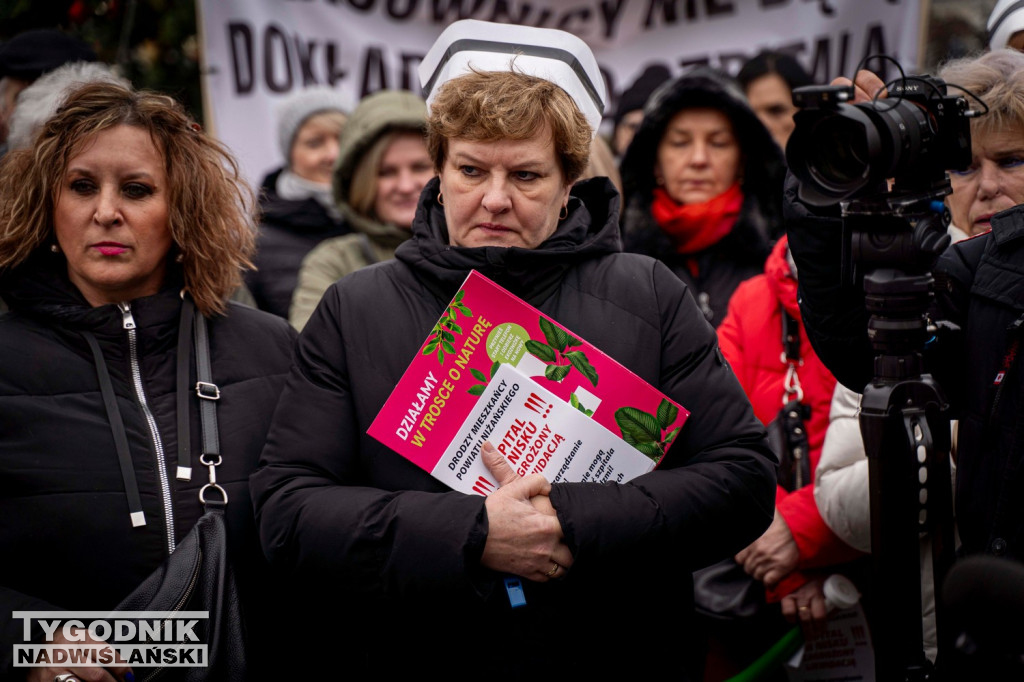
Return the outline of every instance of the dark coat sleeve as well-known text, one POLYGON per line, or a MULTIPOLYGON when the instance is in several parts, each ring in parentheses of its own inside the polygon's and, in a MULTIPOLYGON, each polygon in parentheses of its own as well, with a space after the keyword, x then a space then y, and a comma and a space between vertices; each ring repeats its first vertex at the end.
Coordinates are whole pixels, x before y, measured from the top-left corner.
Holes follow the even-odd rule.
POLYGON ((791 174, 787 179, 785 194, 786 225, 790 248, 798 273, 798 293, 802 319, 813 347, 818 356, 839 381, 860 394, 873 375, 873 352, 867 336, 868 319, 860 277, 844 282, 843 272, 844 236, 842 221, 833 210, 829 216, 813 212, 797 197, 798 183, 791 174))
POLYGON ((259 469, 250 480, 262 544, 269 560, 303 576, 328 577, 341 588, 387 596, 456 592, 471 593, 470 572, 478 563, 486 536, 485 498, 454 492, 429 492, 417 490, 387 490, 366 486, 360 463, 360 449, 367 446, 356 415, 358 397, 353 391, 344 335, 358 332, 337 321, 357 319, 337 286, 330 288, 298 340, 295 361, 270 429, 259 469))
POLYGON ((755 417, 741 386, 719 350, 716 336, 682 283, 662 263, 655 263, 651 275, 661 317, 661 370, 658 388, 692 412, 659 469, 623 484, 566 483, 553 485, 551 498, 578 566, 618 555, 634 556, 637 564, 671 553, 696 569, 733 554, 760 536, 772 520, 776 488, 775 459, 766 443, 764 427, 755 417))

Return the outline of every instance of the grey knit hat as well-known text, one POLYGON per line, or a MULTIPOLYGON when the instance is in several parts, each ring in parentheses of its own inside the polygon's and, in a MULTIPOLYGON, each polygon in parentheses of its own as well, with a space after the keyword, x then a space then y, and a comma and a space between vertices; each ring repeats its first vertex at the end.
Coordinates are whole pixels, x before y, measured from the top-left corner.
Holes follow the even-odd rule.
POLYGON ((280 148, 285 161, 291 159, 291 148, 296 134, 306 120, 315 114, 327 111, 338 111, 348 115, 351 110, 351 99, 337 90, 323 86, 319 86, 296 91, 281 102, 278 108, 278 131, 280 148))

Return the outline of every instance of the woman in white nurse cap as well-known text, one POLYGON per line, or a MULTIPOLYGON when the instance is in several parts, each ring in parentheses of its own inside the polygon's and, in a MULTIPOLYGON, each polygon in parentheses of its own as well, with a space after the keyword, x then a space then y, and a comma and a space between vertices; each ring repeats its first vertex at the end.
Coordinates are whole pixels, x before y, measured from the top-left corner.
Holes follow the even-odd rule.
MULTIPOLYGON (((647 678, 699 679, 685 650, 693 642, 691 570, 732 554, 761 534, 772 518, 775 470, 759 424, 732 373, 718 355, 715 335, 679 279, 656 260, 621 253, 617 192, 605 177, 579 182, 604 105, 605 89, 595 58, 582 40, 561 31, 467 21, 450 25, 426 56, 420 70, 429 108, 426 143, 438 175, 423 189, 411 232, 392 260, 348 275, 326 292, 298 341, 295 364, 267 439, 261 469, 251 480, 267 554, 313 588, 333 621, 308 628, 350 648, 353 661, 375 677, 526 679, 647 678), (452 491, 420 468, 366 435, 367 428, 470 271, 477 270, 594 344, 693 413, 657 470, 623 483, 563 482, 556 467, 521 478, 489 444, 471 453, 488 464, 501 487, 486 497, 452 491), (323 595, 337 595, 340 608, 330 608, 323 595)), ((579 443, 572 455, 597 467, 603 454, 579 443)), ((515 388, 528 397, 529 378, 515 388)))

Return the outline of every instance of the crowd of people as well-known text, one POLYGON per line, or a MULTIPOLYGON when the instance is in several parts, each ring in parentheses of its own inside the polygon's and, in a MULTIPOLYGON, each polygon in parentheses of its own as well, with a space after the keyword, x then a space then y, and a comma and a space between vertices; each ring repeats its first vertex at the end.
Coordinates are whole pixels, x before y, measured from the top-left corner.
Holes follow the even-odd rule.
MULTIPOLYGON (((0 44, 0 556, 0 678, 46 682, 135 680, 135 670, 121 659, 99 667, 59 660, 16 668, 14 646, 43 640, 15 612, 110 611, 160 568, 203 516, 209 485, 223 491, 227 543, 246 628, 245 664, 223 679, 275 679, 324 671, 322 661, 345 661, 345 674, 398 675, 478 670, 505 680, 531 673, 663 675, 708 682, 739 675, 796 625, 813 638, 829 618, 824 584, 832 573, 850 576, 864 595, 869 622, 887 614, 872 598, 869 460, 857 423, 861 391, 876 378, 862 283, 844 277, 838 212, 805 201, 786 165, 785 147, 794 127, 792 89, 813 83, 793 56, 765 50, 733 75, 702 65, 677 73, 648 66, 611 109, 599 65, 585 42, 557 30, 462 21, 446 28, 425 59, 424 92, 379 90, 354 103, 327 86, 300 90, 283 100, 277 112, 281 165, 252 190, 228 150, 167 95, 134 89, 74 39, 47 29, 0 44), (406 369, 472 270, 490 279, 598 348, 691 414, 655 470, 624 482, 603 484, 518 475, 489 443, 478 454, 500 486, 487 496, 458 493, 366 433, 406 369), (207 439, 210 403, 215 401, 219 449, 207 439), (571 55, 574 68, 552 54, 552 44, 571 55), (598 133, 606 116, 614 125, 607 140, 598 133), (463 41, 467 29, 491 40, 463 41)), ((943 65, 939 75, 986 113, 971 119, 971 164, 950 170, 944 210, 952 244, 936 263, 933 337, 920 360, 949 398, 957 553, 1024 561, 1020 343, 1024 320, 1024 52, 1024 9, 1004 1, 993 12, 992 50, 943 65)), ((921 537, 923 666, 985 652, 1016 671, 1021 651, 993 650, 959 622, 941 620, 942 587, 921 537)), ((886 96, 886 84, 866 71, 847 84, 859 103, 886 96)), ((85 641, 105 645, 95 631, 77 630, 85 641)), ((787 679, 779 666, 761 679, 787 679)), ((47 643, 72 643, 66 630, 47 643)))

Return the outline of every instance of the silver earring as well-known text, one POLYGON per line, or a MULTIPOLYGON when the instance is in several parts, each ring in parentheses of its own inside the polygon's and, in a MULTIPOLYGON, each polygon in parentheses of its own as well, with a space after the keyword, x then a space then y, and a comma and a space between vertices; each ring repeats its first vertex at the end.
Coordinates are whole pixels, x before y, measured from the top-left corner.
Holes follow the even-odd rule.
POLYGON ((60 248, 58 244, 54 243, 49 246, 51 252, 55 254, 60 253, 60 248))
POLYGON ((184 259, 184 254, 180 252, 175 256, 174 262, 179 264, 183 263, 184 259))

